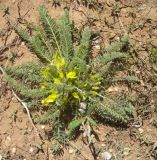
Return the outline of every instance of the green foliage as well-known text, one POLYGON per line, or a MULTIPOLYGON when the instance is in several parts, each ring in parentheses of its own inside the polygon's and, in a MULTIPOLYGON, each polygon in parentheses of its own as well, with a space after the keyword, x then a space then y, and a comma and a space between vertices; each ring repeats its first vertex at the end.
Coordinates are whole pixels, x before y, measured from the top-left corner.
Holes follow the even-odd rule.
POLYGON ((70 22, 68 13, 67 11, 61 16, 60 25, 60 38, 61 50, 64 57, 67 63, 69 63, 69 59, 70 60, 73 53, 73 45, 71 32, 72 28, 71 25, 72 27, 72 23, 70 22))
MULTIPOLYGON (((82 125, 88 124, 92 130, 92 126, 96 126, 96 117, 109 120, 115 122, 127 123, 132 113, 133 108, 130 102, 126 101, 113 101, 105 95, 105 90, 111 86, 112 82, 115 83, 119 81, 127 81, 130 83, 135 82, 135 79, 130 77, 118 79, 114 79, 117 71, 124 70, 126 64, 129 58, 128 49, 129 51, 129 41, 127 36, 125 36, 118 42, 113 43, 94 59, 90 58, 89 54, 90 52, 91 36, 92 34, 89 28, 84 28, 80 41, 74 44, 73 39, 73 26, 69 18, 68 12, 64 12, 58 24, 50 15, 42 5, 39 9, 40 18, 42 26, 40 27, 35 26, 32 37, 20 27, 16 27, 15 30, 19 35, 28 45, 28 46, 39 59, 41 62, 37 64, 23 64, 19 66, 6 69, 6 78, 11 86, 24 98, 29 102, 36 102, 37 105, 46 112, 44 116, 39 116, 35 119, 43 123, 51 123, 53 130, 52 137, 56 139, 59 143, 67 142, 69 138, 72 138, 72 134, 82 125)), ((58 150, 58 145, 54 150, 58 150)))
MULTIPOLYGON (((80 6, 80 4, 91 9, 99 9, 99 10, 103 8, 103 2, 99 0, 78 0, 76 1, 80 6)), ((63 5, 67 6, 68 4, 73 2, 74 1, 62 0, 52 0, 52 6, 56 7, 55 8, 60 6, 63 5)))
POLYGON ((149 57, 150 63, 151 63, 156 65, 157 63, 157 48, 154 48, 151 53, 150 58, 149 57))
POLYGON ((6 68, 6 73, 5 77, 8 82, 9 85, 25 99, 25 101, 39 101, 39 99, 43 97, 46 93, 41 89, 40 90, 39 86, 42 81, 42 77, 40 76, 41 66, 43 65, 39 64, 35 64, 29 63, 28 64, 18 65, 20 66, 10 67, 6 68))
POLYGON ((105 105, 99 104, 98 103, 99 107, 97 107, 97 111, 96 114, 98 114, 99 118, 102 118, 107 120, 108 121, 114 122, 117 121, 121 122, 125 122, 127 123, 130 118, 129 115, 131 115, 133 111, 133 107, 131 103, 125 100, 122 100, 116 99, 116 101, 111 100, 106 98, 107 99, 104 99, 106 103, 105 105))
POLYGON ((54 142, 53 141, 50 147, 51 150, 54 155, 61 155, 63 151, 61 144, 57 141, 54 142))
POLYGON ((73 121, 69 123, 68 128, 69 130, 73 130, 79 126, 83 123, 84 119, 75 119, 77 120, 73 120, 73 121))
POLYGON ((98 0, 77 0, 77 3, 80 4, 81 4, 91 9, 100 9, 98 10, 102 9, 102 0, 101 2, 98 0))

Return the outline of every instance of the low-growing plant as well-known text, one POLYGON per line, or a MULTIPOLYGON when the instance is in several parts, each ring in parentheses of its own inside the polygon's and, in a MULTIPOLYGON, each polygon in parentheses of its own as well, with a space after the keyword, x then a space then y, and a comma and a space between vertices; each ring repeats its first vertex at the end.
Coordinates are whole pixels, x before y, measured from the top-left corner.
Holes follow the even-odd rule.
POLYGON ((77 3, 89 8, 89 9, 102 11, 104 7, 104 2, 99 0, 77 0, 77 3))
POLYGON ((82 125, 84 126, 88 124, 91 129, 95 126, 98 119, 124 123, 128 122, 133 111, 133 107, 129 101, 118 98, 114 100, 107 97, 106 90, 114 83, 118 81, 127 81, 131 82, 136 80, 129 77, 121 78, 116 80, 114 78, 117 72, 117 71, 124 70, 129 58, 128 49, 129 51, 129 42, 127 36, 122 37, 120 41, 113 43, 95 58, 91 58, 90 51, 91 53, 91 47, 92 33, 88 27, 83 30, 81 38, 79 42, 74 41, 73 33, 74 27, 73 22, 70 21, 68 12, 65 12, 61 17, 60 21, 58 22, 50 16, 45 7, 41 6, 39 9, 41 23, 41 27, 35 25, 33 35, 29 35, 22 27, 16 25, 15 30, 26 43, 31 50, 39 59, 38 63, 34 62, 20 65, 21 66, 10 67, 6 69, 6 78, 9 84, 24 100, 24 101, 33 106, 45 111, 45 114, 36 119, 42 123, 50 123, 53 129, 52 137, 61 142, 67 142, 77 128, 82 125))
POLYGON ((150 63, 156 65, 157 63, 157 48, 153 48, 149 58, 150 63))
POLYGON ((89 9, 93 9, 96 10, 94 9, 99 10, 97 9, 102 10, 103 8, 103 2, 99 0, 75 0, 77 1, 72 0, 68 1, 69 0, 53 0, 52 2, 52 6, 56 7, 59 6, 64 5, 69 6, 67 4, 74 2, 77 2, 77 4, 82 5, 89 8, 89 9))

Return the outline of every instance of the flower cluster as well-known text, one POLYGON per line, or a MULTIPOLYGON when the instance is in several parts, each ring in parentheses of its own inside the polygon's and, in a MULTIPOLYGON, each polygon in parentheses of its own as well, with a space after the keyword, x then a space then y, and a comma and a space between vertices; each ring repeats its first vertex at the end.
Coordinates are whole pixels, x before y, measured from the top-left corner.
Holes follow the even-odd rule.
POLYGON ((42 89, 48 91, 48 95, 46 98, 42 100, 42 104, 44 105, 48 105, 51 103, 56 103, 57 105, 66 104, 64 103, 74 102, 78 103, 78 101, 85 101, 87 100, 89 96, 96 96, 97 92, 100 88, 101 81, 101 77, 98 74, 94 73, 82 73, 80 74, 79 70, 76 66, 70 70, 66 68, 68 68, 64 58, 59 54, 58 55, 57 53, 53 55, 52 61, 50 65, 44 68, 41 74, 44 79, 44 80, 42 84, 42 89))

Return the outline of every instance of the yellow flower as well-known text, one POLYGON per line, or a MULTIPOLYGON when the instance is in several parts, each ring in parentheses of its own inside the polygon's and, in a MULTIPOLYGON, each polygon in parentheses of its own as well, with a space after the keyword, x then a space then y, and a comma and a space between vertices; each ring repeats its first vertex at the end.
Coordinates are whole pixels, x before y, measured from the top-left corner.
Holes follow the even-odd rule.
POLYGON ((49 85, 48 84, 47 82, 43 82, 42 84, 41 82, 41 88, 43 89, 47 89, 45 88, 49 85))
POLYGON ((58 95, 57 91, 53 91, 48 97, 43 100, 42 99, 42 104, 47 105, 50 103, 52 103, 57 99, 59 95, 58 95))
POLYGON ((98 93, 95 91, 90 91, 90 94, 95 95, 98 93))
POLYGON ((45 70, 41 72, 41 75, 45 78, 49 77, 49 71, 50 70, 46 69, 45 70))
POLYGON ((54 65, 58 68, 57 69, 63 68, 65 65, 65 61, 63 57, 62 57, 58 54, 54 54, 53 57, 52 63, 50 63, 54 65))
POLYGON ((55 84, 57 84, 61 83, 59 79, 57 78, 55 78, 53 79, 55 84))
POLYGON ((59 73, 59 77, 62 78, 64 78, 64 73, 60 71, 59 73))
POLYGON ((47 88, 43 85, 40 87, 43 89, 47 88))
POLYGON ((76 74, 77 73, 73 71, 68 73, 67 72, 66 77, 69 79, 73 79, 77 78, 76 74))
POLYGON ((79 99, 79 94, 78 96, 77 92, 73 92, 72 94, 74 98, 79 99))
POLYGON ((95 81, 101 81, 102 79, 102 77, 98 74, 95 74, 91 75, 91 76, 94 82, 95 81))
POLYGON ((66 102, 67 102, 68 98, 67 100, 67 97, 63 97, 63 101, 66 102))

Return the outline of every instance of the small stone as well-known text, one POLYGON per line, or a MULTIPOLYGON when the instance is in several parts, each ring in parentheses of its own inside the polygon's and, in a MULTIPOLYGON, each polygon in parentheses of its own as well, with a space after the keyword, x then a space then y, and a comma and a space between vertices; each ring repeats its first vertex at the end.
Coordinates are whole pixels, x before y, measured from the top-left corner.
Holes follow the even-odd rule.
POLYGON ((41 125, 41 129, 45 129, 45 125, 41 125))
POLYGON ((130 151, 130 148, 124 148, 123 154, 124 156, 128 156, 130 151))
POLYGON ((25 44, 25 42, 22 42, 21 45, 24 46, 25 44))
POLYGON ((9 135, 8 137, 7 135, 6 140, 11 141, 11 137, 9 135))
POLYGON ((112 154, 109 152, 104 152, 100 154, 100 157, 104 160, 110 160, 112 158, 112 154))
POLYGON ((109 87, 106 91, 107 92, 118 92, 119 90, 119 88, 118 87, 114 87, 113 86, 109 87))
POLYGON ((17 149, 16 148, 15 146, 14 148, 12 148, 11 152, 13 153, 11 154, 16 154, 17 149))
POLYGON ((102 147, 106 147, 106 144, 102 143, 104 144, 101 144, 102 147))
POLYGON ((111 147, 109 150, 110 153, 113 153, 113 149, 111 147))
POLYGON ((99 50, 100 50, 101 46, 100 48, 100 45, 96 45, 95 48, 99 50))
POLYGON ((141 128, 138 129, 140 133, 141 134, 145 131, 141 128))
POLYGON ((141 85, 141 86, 145 86, 144 82, 143 81, 143 80, 140 81, 141 85))
POLYGON ((83 138, 87 137, 87 133, 85 132, 83 132, 83 138))
POLYGON ((69 149, 69 154, 71 154, 75 151, 73 149, 69 149))
POLYGON ((35 152, 33 151, 35 150, 31 147, 29 151, 31 153, 35 152))
POLYGON ((138 70, 135 72, 138 74, 141 72, 138 70))
POLYGON ((92 143, 95 143, 96 141, 95 135, 93 133, 90 137, 92 143))
POLYGON ((84 114, 85 112, 86 111, 80 108, 79 111, 81 114, 84 114))
POLYGON ((1 159, 3 158, 1 154, 0 156, 0 160, 3 160, 1 159))
POLYGON ((80 102, 79 106, 80 108, 85 110, 87 108, 87 104, 83 102, 80 102))
POLYGON ((8 135, 8 137, 6 137, 5 144, 8 148, 11 144, 11 139, 8 135))
POLYGON ((119 35, 117 38, 116 36, 116 40, 119 41, 120 39, 119 35))

